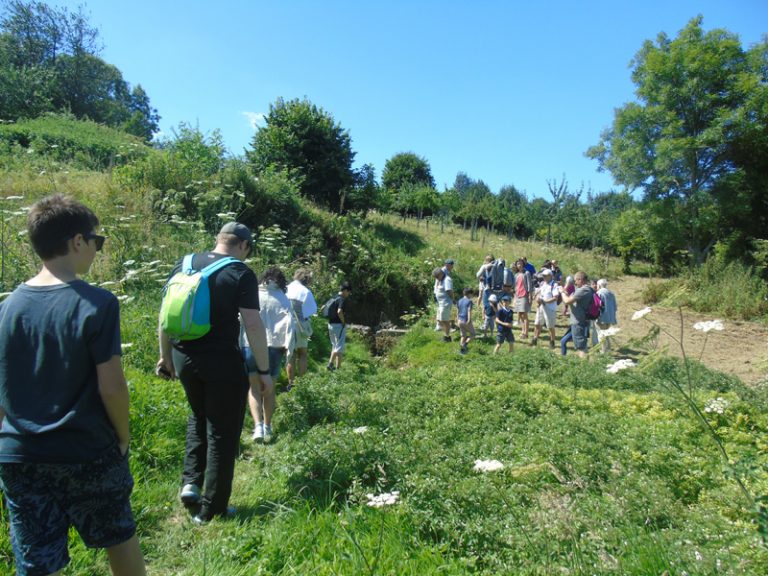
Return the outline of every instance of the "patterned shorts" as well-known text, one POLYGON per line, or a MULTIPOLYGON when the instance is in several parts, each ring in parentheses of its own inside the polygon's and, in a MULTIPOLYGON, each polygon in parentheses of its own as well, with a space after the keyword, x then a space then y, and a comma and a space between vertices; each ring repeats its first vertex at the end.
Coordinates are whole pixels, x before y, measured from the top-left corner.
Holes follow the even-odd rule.
POLYGON ((131 511, 129 498, 133 487, 133 479, 130 473, 127 456, 122 456, 116 446, 103 456, 89 463, 75 464, 0 463, 0 484, 5 496, 10 517, 11 542, 16 560, 17 575, 49 574, 61 569, 68 563, 67 540, 69 526, 74 526, 87 546, 91 548, 108 548, 125 542, 134 535, 136 527, 131 511))

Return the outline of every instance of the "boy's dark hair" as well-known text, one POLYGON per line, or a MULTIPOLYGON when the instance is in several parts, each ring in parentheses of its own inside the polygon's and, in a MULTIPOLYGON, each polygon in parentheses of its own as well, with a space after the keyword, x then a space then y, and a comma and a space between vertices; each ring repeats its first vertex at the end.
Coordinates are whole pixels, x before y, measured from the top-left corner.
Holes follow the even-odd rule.
POLYGON ((468 287, 465 287, 463 290, 463 295, 465 296, 469 296, 471 293, 472 295, 472 289, 468 287))
POLYGON ((339 290, 340 292, 346 290, 351 292, 352 288, 350 283, 346 281, 345 281, 341 283, 339 290))
POLYGON ((287 288, 287 282, 286 278, 284 274, 279 268, 275 267, 271 267, 264 272, 259 280, 260 283, 265 284, 271 281, 275 283, 279 288, 282 292, 286 292, 287 288))
POLYGON ((58 194, 42 198, 32 206, 27 216, 27 229, 31 243, 35 251, 42 260, 49 260, 58 256, 63 256, 68 253, 67 242, 77 234, 86 234, 95 230, 99 226, 99 221, 95 214, 86 206, 70 197, 58 194))

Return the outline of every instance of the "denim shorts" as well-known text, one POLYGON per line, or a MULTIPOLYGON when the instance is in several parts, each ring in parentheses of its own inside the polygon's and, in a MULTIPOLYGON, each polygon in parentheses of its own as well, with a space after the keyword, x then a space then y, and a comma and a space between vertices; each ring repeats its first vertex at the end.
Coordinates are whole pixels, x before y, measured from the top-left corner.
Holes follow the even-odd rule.
POLYGON ((589 324, 571 324, 571 329, 573 336, 573 342, 574 348, 578 351, 587 351, 588 346, 589 328, 589 324))
MULTIPOLYGON (((279 376, 282 368, 282 362, 286 352, 284 348, 280 348, 268 347, 268 352, 269 372, 271 377, 275 379, 279 376)), ((242 350, 243 357, 247 368, 248 374, 258 374, 258 371, 255 358, 250 347, 243 347, 242 350)))
POLYGON ((130 506, 130 497, 133 487, 133 479, 129 469, 127 456, 122 455, 116 445, 96 461, 79 464, 0 463, 0 485, 5 495, 10 518, 11 541, 16 561, 16 570, 19 575, 50 574, 63 568, 69 561, 67 546, 68 528, 73 525, 88 548, 107 548, 126 542, 134 535, 136 527, 130 506))
POLYGON ((504 342, 508 342, 512 344, 515 342, 513 331, 510 329, 506 331, 497 332, 496 339, 496 343, 500 345, 504 343, 504 342))

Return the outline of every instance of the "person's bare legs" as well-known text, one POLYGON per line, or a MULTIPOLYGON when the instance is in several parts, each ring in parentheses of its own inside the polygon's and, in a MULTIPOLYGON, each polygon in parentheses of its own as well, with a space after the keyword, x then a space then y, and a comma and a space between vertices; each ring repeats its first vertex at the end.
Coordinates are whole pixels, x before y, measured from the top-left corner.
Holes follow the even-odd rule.
POLYGON ((146 571, 144 559, 139 544, 138 537, 135 535, 128 540, 120 544, 110 547, 106 549, 112 573, 115 576, 142 576, 146 575, 146 571))
POLYGON ((250 387, 248 399, 250 412, 256 428, 263 423, 264 405, 262 390, 262 383, 257 374, 249 374, 249 381, 250 387))
POLYGON ((293 383, 296 377, 300 377, 306 374, 308 362, 308 348, 296 348, 292 356, 291 361, 287 363, 287 373, 289 382, 293 383))

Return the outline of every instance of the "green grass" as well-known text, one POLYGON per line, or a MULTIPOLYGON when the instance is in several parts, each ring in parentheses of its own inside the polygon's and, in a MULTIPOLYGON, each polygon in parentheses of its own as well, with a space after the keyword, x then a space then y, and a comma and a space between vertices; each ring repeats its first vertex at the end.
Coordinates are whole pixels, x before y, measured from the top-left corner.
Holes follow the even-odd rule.
MULTIPOLYGON (((31 165, 0 171, 5 196, 20 195, 22 200, 3 200, 3 290, 10 290, 38 267, 23 236, 24 207, 53 190, 74 194, 97 210, 110 240, 87 279, 120 295, 125 368, 131 391, 132 434, 131 465, 137 482, 132 503, 150 573, 159 575, 366 574, 683 575, 753 575, 767 572, 768 552, 757 531, 756 517, 731 477, 739 475, 754 495, 768 495, 768 390, 743 386, 737 379, 691 363, 694 401, 700 408, 719 396, 729 403, 723 414, 707 413, 705 417, 732 456, 728 466, 720 459, 714 440, 669 382, 686 380, 685 366, 675 359, 648 357, 636 368, 611 375, 604 372, 608 359, 596 357, 583 361, 517 345, 514 354, 491 355, 491 343, 473 342, 468 357, 459 356, 456 344, 444 345, 426 318, 419 319, 386 359, 374 359, 354 335, 342 370, 330 373, 323 370, 329 351, 324 321, 316 318, 309 373, 290 394, 279 395, 273 446, 251 444, 249 418, 243 433, 232 502, 240 509, 236 518, 195 527, 178 501, 187 407, 180 383, 163 381, 151 374, 157 352, 155 325, 162 283, 172 262, 185 252, 208 248, 212 237, 198 224, 181 225, 155 218, 147 191, 126 189, 104 174, 68 169, 43 174, 31 165), (367 507, 368 495, 399 490, 400 502, 378 510, 367 507), (505 468, 485 475, 472 470, 476 459, 499 459, 505 468)), ((383 276, 396 266, 406 267, 403 277, 418 279, 416 289, 429 295, 429 270, 447 257, 456 258, 458 281, 474 287, 477 267, 488 250, 509 260, 524 254, 535 263, 557 256, 565 273, 584 268, 591 276, 618 276, 621 262, 591 253, 488 236, 475 243, 459 227, 440 228, 380 215, 359 226, 368 236, 349 233, 358 223, 325 219, 342 245, 349 237, 370 252, 383 276)), ((106 574, 105 554, 88 550, 73 533, 69 574, 106 574)), ((13 572, 5 509, 0 510, 0 576, 13 572)), ((355 247, 347 244, 334 266, 353 266, 355 247)), ((319 277, 337 278, 328 265, 319 277)), ((376 300, 359 303, 375 309, 376 300)))

